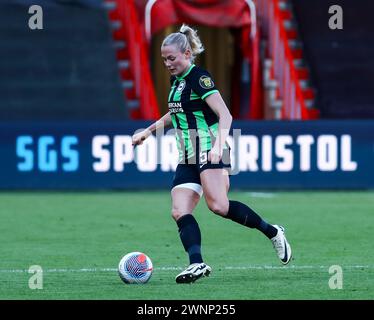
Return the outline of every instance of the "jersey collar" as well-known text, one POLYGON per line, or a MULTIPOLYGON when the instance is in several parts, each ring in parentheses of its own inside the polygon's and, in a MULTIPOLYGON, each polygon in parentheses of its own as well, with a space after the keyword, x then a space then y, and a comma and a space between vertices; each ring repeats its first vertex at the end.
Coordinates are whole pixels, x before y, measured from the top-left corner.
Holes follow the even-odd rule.
POLYGON ((180 80, 186 77, 190 72, 195 65, 196 64, 192 64, 186 73, 185 73, 181 76, 180 77, 176 76, 177 80, 180 80))

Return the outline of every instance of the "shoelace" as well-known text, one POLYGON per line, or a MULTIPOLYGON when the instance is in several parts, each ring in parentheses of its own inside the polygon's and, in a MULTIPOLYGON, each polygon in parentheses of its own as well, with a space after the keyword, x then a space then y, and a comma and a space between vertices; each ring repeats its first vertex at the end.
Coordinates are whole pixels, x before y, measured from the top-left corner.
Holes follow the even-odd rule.
POLYGON ((283 250, 283 245, 281 240, 279 239, 275 239, 273 240, 272 240, 274 248, 277 250, 278 253, 280 250, 283 250))

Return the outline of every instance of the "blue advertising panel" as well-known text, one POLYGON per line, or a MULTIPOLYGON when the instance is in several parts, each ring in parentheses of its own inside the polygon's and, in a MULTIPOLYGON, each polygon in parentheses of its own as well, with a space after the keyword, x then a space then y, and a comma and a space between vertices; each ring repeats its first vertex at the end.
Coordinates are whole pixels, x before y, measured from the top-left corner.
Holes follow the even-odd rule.
MULTIPOLYGON (((148 138, 144 144, 134 149, 131 144, 131 136, 137 130, 148 126, 149 122, 128 122, 34 123, 26 122, 0 123, 0 188, 4 190, 51 189, 75 190, 94 189, 149 189, 170 187, 178 158, 178 153, 173 132, 169 132, 148 138)), ((374 121, 281 121, 234 121, 229 141, 231 148, 233 174, 231 178, 231 189, 366 189, 374 187, 374 121)))

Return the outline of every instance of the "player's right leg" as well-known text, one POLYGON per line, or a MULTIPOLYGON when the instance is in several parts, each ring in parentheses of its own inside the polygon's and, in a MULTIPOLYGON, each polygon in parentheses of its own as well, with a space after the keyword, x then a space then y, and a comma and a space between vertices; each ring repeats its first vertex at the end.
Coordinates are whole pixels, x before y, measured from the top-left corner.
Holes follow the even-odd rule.
POLYGON ((188 253, 190 265, 186 270, 177 275, 176 280, 177 283, 191 283, 203 276, 208 276, 211 271, 210 267, 206 265, 203 261, 201 253, 201 233, 197 222, 193 215, 194 210, 199 201, 202 194, 202 190, 199 179, 195 174, 192 167, 181 166, 177 169, 171 193, 172 201, 172 216, 178 225, 180 238, 182 242, 184 249, 188 253))

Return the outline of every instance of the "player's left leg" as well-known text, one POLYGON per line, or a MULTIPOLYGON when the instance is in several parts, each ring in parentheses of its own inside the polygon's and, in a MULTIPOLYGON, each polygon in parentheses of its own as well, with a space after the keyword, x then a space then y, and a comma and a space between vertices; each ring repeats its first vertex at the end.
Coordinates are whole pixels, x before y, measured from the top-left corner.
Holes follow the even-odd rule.
POLYGON ((250 208, 242 202, 229 200, 227 194, 229 187, 229 177, 224 168, 215 168, 213 169, 206 169, 200 173, 201 184, 202 186, 208 208, 213 212, 221 216, 232 220, 247 227, 256 229, 260 231, 272 241, 278 256, 283 264, 287 264, 290 260, 291 256, 291 249, 285 237, 283 228, 269 224, 250 208))

